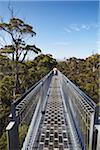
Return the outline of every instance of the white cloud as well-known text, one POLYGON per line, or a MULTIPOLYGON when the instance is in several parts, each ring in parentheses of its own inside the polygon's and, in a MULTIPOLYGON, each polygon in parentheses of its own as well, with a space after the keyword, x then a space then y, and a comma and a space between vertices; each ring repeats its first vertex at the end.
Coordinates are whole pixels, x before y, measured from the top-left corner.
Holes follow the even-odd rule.
POLYGON ((90 29, 89 25, 82 24, 81 27, 81 29, 88 30, 90 29))
POLYGON ((70 28, 72 31, 78 31, 76 32, 80 31, 80 27, 76 24, 72 24, 71 23, 70 28))
POLYGON ((69 33, 74 32, 74 31, 79 32, 80 30, 79 26, 76 24, 72 24, 70 25, 65 28, 65 31, 69 33))
POLYGON ((73 32, 86 31, 91 30, 89 29, 94 29, 98 28, 98 24, 93 23, 91 24, 72 24, 68 25, 65 29, 65 31, 69 33, 73 32))
POLYGON ((69 33, 72 31, 68 28, 65 28, 65 31, 69 33))

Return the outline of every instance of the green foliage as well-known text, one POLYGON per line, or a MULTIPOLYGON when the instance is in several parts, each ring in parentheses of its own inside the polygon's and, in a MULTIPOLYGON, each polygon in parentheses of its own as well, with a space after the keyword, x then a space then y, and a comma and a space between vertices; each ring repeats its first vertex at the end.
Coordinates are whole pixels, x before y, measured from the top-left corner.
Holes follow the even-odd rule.
POLYGON ((26 135, 28 130, 28 126, 24 123, 20 125, 19 128, 19 138, 20 147, 21 149, 22 145, 24 139, 26 135))
POLYGON ((7 150, 7 139, 6 132, 4 132, 1 137, 0 140, 0 150, 7 150))
POLYGON ((13 93, 12 95, 13 91, 13 77, 11 76, 5 75, 3 79, 2 80, 1 82, 0 80, 0 95, 2 103, 5 104, 10 105, 11 101, 13 98, 13 93))
POLYGON ((0 119, 4 117, 5 116, 6 116, 10 113, 7 113, 11 110, 10 109, 7 105, 2 104, 4 105, 0 105, 0 119))
POLYGON ((99 99, 99 69, 100 65, 99 60, 100 55, 98 54, 94 55, 93 55, 85 59, 81 59, 73 58, 75 57, 65 60, 67 61, 59 62, 58 65, 58 69, 63 73, 71 80, 77 85, 88 95, 97 103, 98 103, 99 99))
POLYGON ((8 55, 8 54, 12 54, 12 60, 20 61, 21 57, 22 58, 21 62, 23 62, 28 52, 28 51, 32 51, 36 53, 38 53, 42 51, 34 45, 30 45, 26 43, 25 37, 29 37, 30 36, 32 37, 36 35, 37 34, 33 31, 33 27, 27 24, 22 20, 18 18, 11 18, 8 23, 0 23, 0 31, 3 31, 7 33, 11 38, 10 38, 12 45, 8 45, 8 44, 1 48, 0 51, 1 54, 5 54, 4 53, 8 55), (23 53, 23 58, 21 54, 23 53))
POLYGON ((25 90, 26 89, 33 85, 35 83, 43 77, 51 70, 52 70, 53 67, 56 66, 57 63, 55 59, 52 58, 52 56, 44 55, 42 54, 38 56, 33 60, 31 61, 26 61, 22 66, 21 64, 21 68, 20 68, 23 73, 21 74, 20 75, 21 89, 25 90))
MULTIPOLYGON (((30 39, 29 38, 34 36, 37 34, 33 31, 33 27, 32 26, 27 24, 22 20, 18 18, 11 18, 8 23, 1 22, 0 25, 0 31, 6 32, 7 34, 5 38, 9 38, 11 45, 8 44, 8 43, 0 49, 0 55, 5 56, 9 56, 12 60, 12 67, 11 65, 12 74, 16 75, 15 76, 14 81, 13 95, 15 100, 16 96, 15 95, 19 93, 20 89, 19 72, 19 62, 23 62, 25 59, 29 51, 31 51, 37 54, 42 51, 34 45, 30 45, 27 41, 26 39, 30 39)), ((1 33, 2 35, 2 32, 1 33)))

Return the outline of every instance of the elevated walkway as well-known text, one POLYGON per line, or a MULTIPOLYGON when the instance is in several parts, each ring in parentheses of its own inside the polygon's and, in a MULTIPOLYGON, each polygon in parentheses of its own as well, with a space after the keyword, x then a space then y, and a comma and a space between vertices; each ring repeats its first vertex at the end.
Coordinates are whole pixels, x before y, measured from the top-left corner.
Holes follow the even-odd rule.
POLYGON ((8 150, 19 150, 19 146, 21 150, 100 150, 100 128, 99 111, 95 111, 96 107, 96 104, 83 92, 76 86, 66 77, 60 72, 58 70, 58 75, 53 75, 52 72, 48 74, 42 79, 37 83, 30 88, 22 97, 12 104, 11 110, 10 121, 8 127, 6 128, 7 132, 8 144, 8 150), (24 125, 28 126, 28 131, 22 139, 20 139, 21 143, 19 145, 18 129, 24 125), (94 147, 95 144, 95 149, 94 147))
POLYGON ((61 90, 58 76, 54 76, 52 79, 50 87, 50 93, 49 93, 47 105, 45 109, 45 113, 42 118, 37 135, 37 136, 33 145, 33 148, 31 149, 44 150, 71 150, 72 148, 71 141, 70 137, 68 124, 66 119, 65 118, 64 113, 64 109, 61 90))

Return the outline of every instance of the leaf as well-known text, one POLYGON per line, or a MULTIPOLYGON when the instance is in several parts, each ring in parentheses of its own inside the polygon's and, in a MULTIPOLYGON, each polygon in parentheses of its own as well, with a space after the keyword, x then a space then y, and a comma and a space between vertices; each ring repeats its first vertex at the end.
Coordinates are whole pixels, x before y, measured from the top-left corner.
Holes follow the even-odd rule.
POLYGON ((13 53, 13 50, 7 49, 2 49, 4 50, 0 50, 1 53, 9 53, 7 54, 13 53))

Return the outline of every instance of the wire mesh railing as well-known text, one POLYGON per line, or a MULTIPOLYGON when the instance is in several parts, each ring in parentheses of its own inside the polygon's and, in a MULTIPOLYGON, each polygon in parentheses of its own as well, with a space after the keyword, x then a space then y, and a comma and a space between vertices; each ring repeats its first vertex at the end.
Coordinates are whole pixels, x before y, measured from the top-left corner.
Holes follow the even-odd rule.
MULTIPOLYGON (((9 124, 7 128, 8 142, 8 149, 10 150, 10 149, 14 150, 16 149, 16 145, 14 144, 12 144, 12 142, 15 143, 18 145, 19 145, 18 149, 22 149, 21 148, 25 139, 26 134, 27 136, 28 129, 30 125, 32 118, 36 110, 37 106, 39 102, 39 100, 41 105, 39 109, 41 109, 41 114, 44 110, 44 100, 47 94, 47 93, 52 76, 52 71, 48 74, 37 83, 30 88, 25 94, 14 102, 12 103, 11 108, 11 112, 10 117, 9 115, 10 120, 9 124), (19 129, 19 139, 15 139, 14 139, 15 137, 12 138, 13 141, 11 142, 10 136, 14 134, 13 132, 14 132, 18 131, 19 129), (11 133, 11 128, 16 124, 16 127, 14 127, 14 130, 13 129, 11 133), (16 140, 18 142, 16 143, 15 140, 16 140), (14 131, 15 129, 17 131, 14 131), (13 123, 13 126, 12 125, 13 123)), ((18 138, 18 135, 17 136, 18 138)))
POLYGON ((91 98, 90 98, 86 95, 66 77, 62 74, 62 87, 65 99, 65 102, 67 106, 68 107, 73 120, 74 125, 76 129, 80 142, 83 150, 93 149, 91 148, 92 144, 92 140, 93 128, 94 116, 96 104, 93 102, 91 98))

